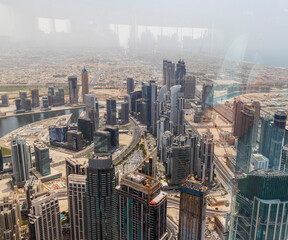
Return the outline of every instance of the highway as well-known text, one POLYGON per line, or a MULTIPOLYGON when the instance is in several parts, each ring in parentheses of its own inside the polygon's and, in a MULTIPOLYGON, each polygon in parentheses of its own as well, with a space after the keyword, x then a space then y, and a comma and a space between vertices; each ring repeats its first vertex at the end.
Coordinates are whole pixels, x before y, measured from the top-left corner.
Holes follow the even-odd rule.
POLYGON ((168 240, 173 240, 178 239, 178 235, 177 237, 178 231, 178 227, 171 219, 167 217, 167 224, 168 236, 168 240))
POLYGON ((116 164, 122 160, 132 149, 136 146, 140 139, 142 134, 142 132, 139 126, 135 120, 131 117, 130 118, 130 123, 132 128, 133 126, 133 136, 131 142, 131 144, 124 149, 121 153, 113 158, 113 163, 116 164))

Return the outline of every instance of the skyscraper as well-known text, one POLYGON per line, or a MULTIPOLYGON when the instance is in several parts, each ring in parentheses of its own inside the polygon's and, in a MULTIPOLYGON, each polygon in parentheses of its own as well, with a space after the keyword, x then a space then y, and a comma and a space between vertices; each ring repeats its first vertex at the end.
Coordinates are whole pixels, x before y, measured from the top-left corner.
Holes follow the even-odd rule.
POLYGON ((204 240, 205 236, 205 231, 206 209, 206 203, 207 187, 203 185, 200 181, 196 181, 193 177, 186 179, 184 183, 180 187, 180 197, 179 220, 179 229, 178 238, 182 240, 204 240))
POLYGON ((208 127, 207 130, 203 133, 202 138, 200 145, 200 157, 202 165, 201 173, 202 183, 205 183, 206 186, 209 183, 213 182, 214 178, 214 146, 213 135, 208 127))
POLYGON ((94 134, 94 153, 109 153, 111 149, 111 133, 107 131, 99 130, 97 130, 94 134))
POLYGON ((89 145, 94 141, 93 140, 93 123, 90 119, 78 118, 78 130, 81 132, 86 143, 84 144, 89 145))
POLYGON ((155 240, 166 239, 168 235, 166 230, 167 212, 167 195, 160 190, 160 181, 138 173, 130 173, 122 176, 120 183, 116 188, 118 194, 119 208, 119 225, 120 231, 118 239, 125 240, 143 239, 150 240, 155 240))
POLYGON ((213 107, 214 103, 214 92, 213 83, 209 82, 208 83, 204 83, 202 90, 202 110, 206 110, 209 107, 213 107))
POLYGON ((168 174, 171 178, 170 180, 170 184, 175 185, 176 185, 180 184, 182 180, 188 176, 190 172, 190 146, 185 144, 186 145, 181 145, 181 143, 176 144, 174 142, 171 148, 171 158, 168 163, 167 167, 169 171, 168 174))
POLYGON ((104 240, 118 240, 117 215, 117 199, 115 189, 116 183, 114 166, 112 162, 112 158, 111 154, 96 154, 91 158, 89 158, 89 165, 87 169, 86 192, 85 198, 86 200, 85 227, 85 235, 87 240, 101 239, 104 240))
POLYGON ((174 84, 179 85, 181 85, 183 89, 184 85, 184 80, 186 73, 186 69, 184 60, 179 60, 176 66, 176 71, 175 75, 176 83, 174 84))
POLYGON ((0 172, 3 171, 3 158, 1 146, 0 148, 0 172))
POLYGON ((97 100, 97 99, 94 94, 86 94, 85 97, 85 110, 86 114, 85 117, 86 119, 90 119, 93 124, 93 132, 95 132, 99 127, 99 104, 97 100))
POLYGON ((252 149, 253 132, 254 120, 254 112, 252 107, 248 105, 245 105, 243 110, 241 112, 240 122, 241 122, 237 149, 236 164, 236 170, 241 172, 248 173, 250 170, 250 164, 252 149))
POLYGON ((39 101, 39 89, 35 89, 31 90, 32 106, 32 108, 38 107, 40 106, 39 101))
POLYGON ((235 226, 232 225, 232 231, 230 231, 230 235, 231 239, 277 239, 282 240, 287 239, 288 235, 287 229, 288 225, 288 174, 277 171, 265 170, 256 170, 246 175, 246 177, 239 179, 238 188, 239 190, 236 198, 238 209, 236 213, 233 213, 235 217, 235 226))
POLYGON ((177 99, 177 123, 176 121, 174 128, 175 126, 174 132, 176 135, 183 134, 184 134, 185 127, 184 123, 185 119, 185 115, 184 104, 185 100, 184 97, 180 96, 177 99))
POLYGON ((84 175, 70 174, 68 177, 68 196, 69 214, 71 233, 71 239, 76 240, 85 240, 85 203, 86 181, 86 176, 84 175))
POLYGON ((62 240, 61 224, 60 211, 58 197, 58 193, 50 193, 46 195, 40 195, 36 197, 36 198, 32 200, 32 205, 29 216, 29 231, 31 240, 62 240))
POLYGON ((171 90, 170 109, 170 119, 173 123, 173 134, 177 132, 175 130, 177 125, 178 119, 178 113, 182 113, 178 111, 178 98, 184 95, 183 94, 181 91, 181 85, 176 85, 172 87, 171 86, 171 90))
POLYGON ((141 90, 139 91, 135 91, 130 93, 130 103, 131 101, 130 109, 131 107, 130 111, 134 114, 136 111, 136 100, 142 98, 142 92, 141 90))
POLYGON ((29 171, 32 165, 31 156, 31 150, 30 145, 27 144, 25 139, 19 135, 14 136, 16 137, 12 136, 11 141, 11 153, 13 169, 13 173, 14 183, 18 185, 19 186, 24 186, 25 182, 25 181, 29 179, 29 171))
POLYGON ((129 123, 129 103, 127 102, 125 102, 121 104, 121 118, 122 124, 126 124, 129 123))
POLYGON ((185 76, 184 81, 184 98, 187 99, 193 99, 195 98, 196 86, 196 80, 195 76, 185 76))
POLYGON ((72 158, 67 158, 65 159, 66 165, 66 174, 67 186, 68 184, 68 176, 71 174, 85 175, 86 173, 86 165, 81 163, 76 159, 72 158))
POLYGON ((285 112, 280 110, 279 110, 275 113, 274 118, 274 123, 272 119, 273 118, 266 117, 261 119, 261 130, 259 148, 259 152, 265 156, 269 159, 269 167, 275 170, 280 170, 281 164, 281 156, 282 148, 284 144, 285 130, 287 116, 285 112))
POLYGON ((134 79, 132 78, 127 78, 126 83, 127 81, 127 94, 131 95, 129 94, 134 91, 134 79))
POLYGON ((17 240, 21 240, 21 216, 20 205, 17 194, 15 192, 11 192, 10 191, 9 196, 5 196, 0 199, 0 233, 1 239, 6 240, 6 239, 17 240))
POLYGON ((153 107, 154 102, 157 100, 157 87, 154 80, 150 80, 149 85, 145 83, 143 83, 142 88, 142 98, 145 99, 147 106, 147 125, 148 131, 152 124, 154 122, 153 107))
POLYGON ((69 77, 68 78, 69 97, 69 103, 72 104, 78 104, 78 94, 77 77, 75 76, 71 76, 69 77))
POLYGON ((241 126, 241 111, 242 111, 244 107, 244 103, 242 101, 234 100, 233 109, 233 117, 232 128, 233 136, 238 137, 240 136, 241 126))
POLYGON ((82 88, 82 100, 84 104, 86 101, 85 94, 88 94, 89 92, 88 74, 88 73, 85 67, 82 70, 81 74, 82 88))
POLYGON ((34 143, 35 161, 36 169, 42 176, 46 176, 50 174, 50 164, 49 153, 49 149, 46 145, 45 143, 40 140, 36 140, 34 143))
POLYGON ((116 100, 111 98, 107 99, 106 100, 106 107, 107 117, 106 124, 109 125, 116 125, 116 100))
POLYGON ((1 102, 0 106, 3 107, 8 107, 9 105, 9 99, 7 94, 3 94, 5 95, 1 95, 1 102))
POLYGON ((164 60, 163 61, 163 85, 165 85, 167 86, 167 90, 170 91, 170 88, 175 85, 176 81, 175 80, 175 64, 170 61, 164 60))

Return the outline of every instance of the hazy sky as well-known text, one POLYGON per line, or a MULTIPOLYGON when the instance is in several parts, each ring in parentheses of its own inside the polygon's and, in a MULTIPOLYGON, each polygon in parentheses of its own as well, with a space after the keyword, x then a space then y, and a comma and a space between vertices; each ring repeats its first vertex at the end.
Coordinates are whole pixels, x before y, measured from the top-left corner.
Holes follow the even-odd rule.
MULTIPOLYGON (((204 0, 200 1, 186 0, 81 0, 0 0, 0 43, 9 44, 43 44, 48 46, 67 45, 93 45, 109 47, 115 47, 118 43, 127 47, 136 25, 137 32, 133 37, 138 41, 149 25, 148 31, 152 33, 154 40, 159 40, 157 36, 177 35, 177 41, 183 39, 184 28, 189 37, 190 29, 198 29, 201 33, 205 32, 207 38, 205 44, 192 46, 194 50, 198 47, 200 52, 219 54, 223 56, 230 55, 229 51, 242 51, 243 59, 252 61, 256 59, 276 65, 286 65, 288 50, 288 0, 217 0, 204 0), (111 30, 111 25, 121 26, 111 30)), ((147 47, 156 43, 147 38, 142 38, 142 42, 147 41, 147 47)), ((172 48, 175 41, 167 42, 167 47, 172 48)), ((177 47, 182 47, 183 43, 177 43, 177 47)))

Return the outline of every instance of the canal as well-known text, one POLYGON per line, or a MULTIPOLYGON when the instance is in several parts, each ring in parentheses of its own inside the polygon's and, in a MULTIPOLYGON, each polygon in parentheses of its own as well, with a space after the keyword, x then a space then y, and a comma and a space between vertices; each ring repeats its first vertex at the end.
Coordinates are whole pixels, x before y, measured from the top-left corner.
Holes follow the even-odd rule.
POLYGON ((71 123, 76 122, 80 115, 83 110, 83 108, 78 108, 76 109, 70 109, 64 110, 50 111, 37 113, 33 113, 24 115, 18 115, 2 118, 0 118, 0 137, 1 137, 12 131, 16 129, 24 126, 31 123, 42 120, 72 113, 73 114, 70 120, 71 123))

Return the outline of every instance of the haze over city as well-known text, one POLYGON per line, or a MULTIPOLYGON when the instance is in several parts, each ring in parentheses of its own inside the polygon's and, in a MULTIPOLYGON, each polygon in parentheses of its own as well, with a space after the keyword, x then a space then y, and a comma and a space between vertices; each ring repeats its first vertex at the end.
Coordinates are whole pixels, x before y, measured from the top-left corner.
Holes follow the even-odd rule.
POLYGON ((97 0, 1 0, 0 5, 0 239, 19 240, 180 240, 263 240, 288 240, 288 60, 288 25, 288 2, 284 0, 272 1, 219 1, 163 0, 151 1, 113 0, 109 1, 97 0))

